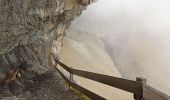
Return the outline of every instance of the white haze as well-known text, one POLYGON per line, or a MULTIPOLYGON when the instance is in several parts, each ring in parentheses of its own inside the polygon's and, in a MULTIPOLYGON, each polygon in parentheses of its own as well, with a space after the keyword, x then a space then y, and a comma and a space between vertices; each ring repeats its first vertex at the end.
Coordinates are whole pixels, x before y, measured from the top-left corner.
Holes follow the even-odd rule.
POLYGON ((98 2, 89 7, 84 12, 81 17, 74 21, 72 27, 81 29, 81 30, 93 32, 103 39, 105 43, 107 51, 111 56, 115 65, 121 73, 125 78, 134 79, 138 76, 141 76, 147 78, 147 83, 155 88, 160 90, 170 95, 170 0, 99 0, 98 2))

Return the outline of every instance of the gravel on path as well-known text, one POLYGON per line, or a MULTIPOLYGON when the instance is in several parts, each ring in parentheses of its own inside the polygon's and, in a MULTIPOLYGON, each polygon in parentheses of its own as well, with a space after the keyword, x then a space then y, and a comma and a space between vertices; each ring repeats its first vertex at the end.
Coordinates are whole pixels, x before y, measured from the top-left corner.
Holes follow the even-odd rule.
POLYGON ((41 75, 36 75, 30 80, 25 83, 26 84, 25 86, 19 85, 17 84, 24 83, 24 82, 19 81, 15 81, 11 83, 6 86, 2 87, 0 87, 0 100, 84 100, 86 99, 82 97, 81 94, 77 94, 77 93, 71 90, 71 92, 68 87, 60 75, 55 71, 47 71, 47 72, 41 75))

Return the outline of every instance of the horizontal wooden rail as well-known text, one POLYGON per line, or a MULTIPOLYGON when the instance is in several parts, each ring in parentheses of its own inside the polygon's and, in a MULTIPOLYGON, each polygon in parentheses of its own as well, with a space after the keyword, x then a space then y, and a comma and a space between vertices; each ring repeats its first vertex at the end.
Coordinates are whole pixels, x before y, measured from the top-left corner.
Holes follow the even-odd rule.
POLYGON ((104 84, 112 86, 126 91, 133 93, 137 95, 142 95, 142 83, 134 81, 123 79, 111 76, 99 74, 97 73, 89 72, 76 69, 72 69, 70 68, 66 65, 57 60, 55 60, 59 65, 69 72, 76 75, 83 77, 99 82, 104 83, 104 84))
POLYGON ((71 69, 66 65, 59 61, 55 59, 54 59, 56 63, 57 61, 57 65, 58 64, 63 68, 70 73, 71 73, 71 69))
MULTIPOLYGON (((170 100, 170 97, 167 95, 147 85, 141 81, 140 80, 140 79, 136 81, 129 80, 116 77, 106 75, 90 72, 80 70, 76 69, 73 69, 69 67, 61 62, 55 59, 55 60, 60 66, 66 70, 71 74, 77 75, 86 78, 91 79, 91 80, 99 82, 110 86, 115 87, 122 90, 133 93, 134 95, 135 100, 170 100)), ((73 87, 91 98, 95 97, 96 98, 102 98, 100 99, 94 99, 97 100, 103 100, 104 98, 82 87, 72 82, 70 83, 68 79, 65 79, 67 82, 68 83, 73 87)), ((65 77, 58 69, 57 67, 57 71, 64 77, 65 77)))
POLYGON ((68 84, 82 93, 91 98, 94 100, 107 100, 105 98, 101 97, 101 96, 96 94, 92 92, 77 84, 70 80, 64 75, 62 73, 56 66, 55 68, 63 78, 68 84))
POLYGON ((137 95, 142 95, 142 83, 134 81, 123 79, 111 76, 99 74, 91 72, 84 71, 75 69, 73 69, 71 70, 72 74, 73 74, 83 77, 90 79, 94 81, 95 81, 106 84, 107 85, 111 85, 109 86, 115 87, 119 89, 121 89, 125 91, 133 93, 137 95))

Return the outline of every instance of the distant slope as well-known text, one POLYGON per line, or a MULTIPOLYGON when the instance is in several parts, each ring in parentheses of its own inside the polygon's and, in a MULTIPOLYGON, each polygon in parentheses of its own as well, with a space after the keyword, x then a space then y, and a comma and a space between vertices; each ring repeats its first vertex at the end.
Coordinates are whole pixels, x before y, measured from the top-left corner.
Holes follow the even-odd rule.
POLYGON ((167 40, 162 40, 160 36, 156 38, 145 33, 141 34, 132 34, 124 33, 118 35, 112 36, 108 36, 104 39, 107 51, 112 58, 116 67, 120 72, 122 76, 122 77, 130 79, 135 80, 136 77, 145 77, 147 80, 147 84, 169 95, 170 95, 170 77, 166 77, 170 74, 170 66, 169 62, 170 56, 169 57, 170 53, 169 54, 170 47, 168 42, 164 42, 167 40))
MULTIPOLYGON (((169 36, 170 30, 170 23, 169 16, 170 18, 169 10, 170 0, 138 0, 134 1, 128 0, 97 0, 99 1, 86 9, 82 15, 73 22, 71 28, 79 30, 86 31, 98 36, 102 39, 108 53, 114 63, 114 65, 119 71, 122 77, 135 80, 136 77, 143 77, 147 78, 147 83, 153 87, 165 93, 170 95, 170 77, 168 77, 170 74, 170 34, 169 36)), ((82 32, 77 32, 80 33, 82 32)))
MULTIPOLYGON (((71 28, 67 35, 64 39, 63 42, 63 46, 61 49, 60 56, 63 62, 72 67, 79 69, 93 72, 100 73, 113 76, 120 77, 122 77, 121 76, 117 69, 114 65, 111 58, 110 57, 105 50, 105 48, 102 42, 96 35, 78 30, 71 28)), ((133 95, 127 92, 113 88, 109 86, 104 85, 100 83, 95 82, 90 80, 78 77, 74 77, 74 78, 76 81, 77 82, 83 86, 105 97, 110 100, 131 100, 133 97, 133 95)))
POLYGON ((112 60, 105 50, 104 46, 101 40, 96 36, 89 33, 84 32, 76 30, 71 29, 68 34, 64 39, 63 48, 61 48, 61 54, 63 58, 64 61, 69 64, 70 63, 73 65, 78 66, 78 68, 85 70, 89 70, 89 71, 98 69, 97 73, 98 72, 107 74, 108 73, 110 73, 111 75, 115 75, 120 76, 120 75, 117 69, 114 68, 114 64, 113 64, 112 60), (107 73, 105 72, 106 70, 107 72, 107 73))

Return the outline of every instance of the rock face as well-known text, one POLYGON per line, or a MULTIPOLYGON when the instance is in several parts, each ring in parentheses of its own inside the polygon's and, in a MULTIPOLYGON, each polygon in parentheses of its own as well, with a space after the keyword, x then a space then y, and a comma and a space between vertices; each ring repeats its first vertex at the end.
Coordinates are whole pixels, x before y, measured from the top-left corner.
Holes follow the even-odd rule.
MULTIPOLYGON (((25 70, 37 73, 45 72, 49 68, 50 64, 49 58, 52 51, 56 56, 59 51, 61 45, 62 39, 71 22, 76 16, 80 15, 82 11, 87 7, 80 3, 85 1, 83 0, 29 0, 0 0, 0 80, 4 79, 7 73, 14 69, 18 66, 20 70, 25 71, 25 70)), ((92 0, 88 0, 90 1, 85 4, 90 4, 92 0)))

